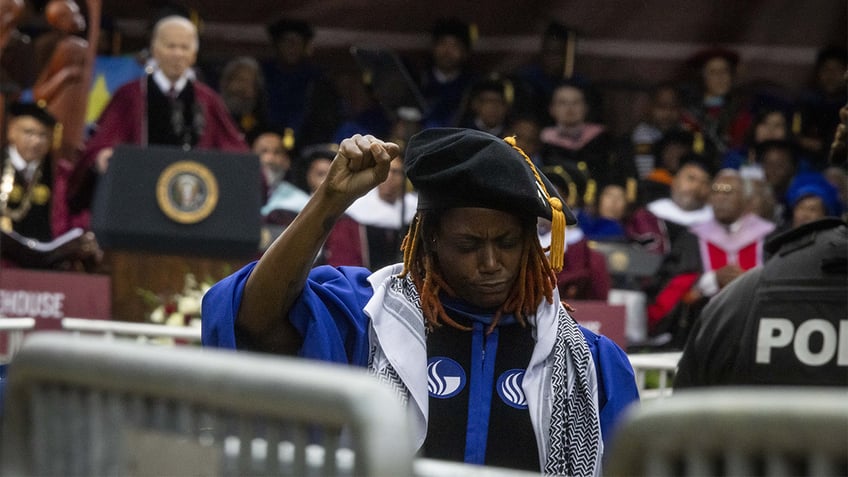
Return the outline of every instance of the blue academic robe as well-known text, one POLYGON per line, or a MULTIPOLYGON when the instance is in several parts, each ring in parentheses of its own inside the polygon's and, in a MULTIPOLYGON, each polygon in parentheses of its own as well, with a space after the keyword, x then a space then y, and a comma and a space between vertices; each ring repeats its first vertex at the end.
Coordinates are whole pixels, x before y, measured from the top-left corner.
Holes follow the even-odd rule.
MULTIPOLYGON (((305 339, 298 356, 307 358, 361 366, 367 366, 369 348, 368 335, 369 318, 362 310, 372 296, 373 290, 367 279, 371 272, 362 267, 338 267, 320 266, 311 271, 301 294, 293 306, 288 318, 305 339)), ((598 405, 601 430, 605 446, 609 445, 613 430, 622 412, 632 403, 639 400, 631 366, 625 353, 610 339, 579 327, 585 338, 594 361, 598 385, 598 405)), ((234 325, 246 282, 256 263, 252 263, 213 286, 204 297, 202 304, 202 345, 236 349, 234 325)))

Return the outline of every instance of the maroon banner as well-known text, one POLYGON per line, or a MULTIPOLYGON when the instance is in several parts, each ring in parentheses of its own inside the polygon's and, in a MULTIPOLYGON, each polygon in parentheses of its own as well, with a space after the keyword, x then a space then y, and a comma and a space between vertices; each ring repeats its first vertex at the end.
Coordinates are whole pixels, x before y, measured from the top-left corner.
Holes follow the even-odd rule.
POLYGON ((111 319, 111 280, 109 276, 66 272, 60 272, 14 269, 0 270, 0 316, 9 317, 32 317, 36 319, 35 330, 60 329, 62 317, 74 317, 94 319, 111 319))
POLYGON ((609 338, 625 351, 627 344, 625 332, 626 306, 622 305, 610 305, 603 301, 587 301, 571 301, 567 302, 576 310, 570 315, 581 325, 597 334, 601 334, 609 338))

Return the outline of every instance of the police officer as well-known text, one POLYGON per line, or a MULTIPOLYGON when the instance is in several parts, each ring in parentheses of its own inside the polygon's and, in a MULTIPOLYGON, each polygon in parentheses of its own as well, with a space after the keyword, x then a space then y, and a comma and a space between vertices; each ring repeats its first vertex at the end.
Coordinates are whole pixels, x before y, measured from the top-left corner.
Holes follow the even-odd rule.
POLYGON ((675 388, 716 385, 797 385, 848 386, 848 246, 848 224, 836 218, 826 218, 788 231, 773 238, 765 247, 772 257, 764 266, 745 273, 709 302, 693 329, 683 353, 674 385, 675 388))

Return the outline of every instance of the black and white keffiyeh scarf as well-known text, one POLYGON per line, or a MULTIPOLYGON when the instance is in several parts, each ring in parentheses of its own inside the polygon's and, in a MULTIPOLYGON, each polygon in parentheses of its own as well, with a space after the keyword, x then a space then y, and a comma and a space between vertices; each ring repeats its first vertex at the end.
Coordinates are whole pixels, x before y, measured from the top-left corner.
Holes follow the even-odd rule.
MULTIPOLYGON (((561 304, 555 308, 556 332, 553 348, 547 359, 551 370, 550 385, 551 399, 545 404, 550 406, 550 420, 547 433, 536 432, 548 440, 547 444, 540 442, 539 447, 549 449, 542 465, 543 472, 548 475, 589 476, 599 474, 601 436, 596 391, 592 385, 590 374, 594 374, 594 364, 587 344, 575 321, 570 316, 561 304)), ((393 274, 382 283, 386 287, 376 313, 384 313, 401 322, 413 335, 422 333, 418 338, 422 344, 426 342, 423 334, 423 319, 418 291, 409 277, 402 279, 393 274)), ((379 344, 372 341, 368 367, 380 380, 393 388, 405 405, 410 401, 410 391, 383 352, 379 344)))

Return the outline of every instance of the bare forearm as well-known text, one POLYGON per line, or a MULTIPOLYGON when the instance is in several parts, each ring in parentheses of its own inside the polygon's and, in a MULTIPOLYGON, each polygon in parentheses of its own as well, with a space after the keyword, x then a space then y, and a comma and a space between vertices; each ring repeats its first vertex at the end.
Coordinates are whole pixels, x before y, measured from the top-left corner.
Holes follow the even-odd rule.
POLYGON ((333 226, 349 204, 348 200, 340 196, 336 196, 321 188, 285 231, 269 248, 257 264, 247 282, 237 320, 240 331, 248 335, 251 344, 259 350, 288 354, 294 354, 301 345, 301 338, 287 318, 292 305, 301 292, 316 256, 333 226))
POLYGON ((353 201, 387 178, 390 161, 400 153, 397 144, 384 142, 372 136, 355 135, 341 143, 326 179, 292 223, 265 253, 256 266, 247 281, 237 319, 237 331, 257 350, 293 354, 300 348, 302 339, 289 321, 288 315, 292 306, 302 290, 314 259, 335 223, 353 201))

